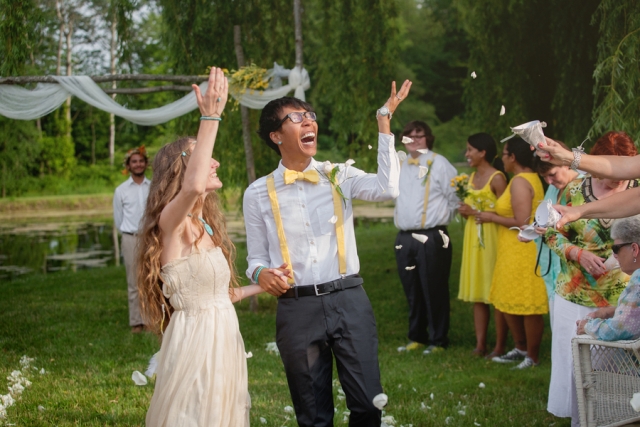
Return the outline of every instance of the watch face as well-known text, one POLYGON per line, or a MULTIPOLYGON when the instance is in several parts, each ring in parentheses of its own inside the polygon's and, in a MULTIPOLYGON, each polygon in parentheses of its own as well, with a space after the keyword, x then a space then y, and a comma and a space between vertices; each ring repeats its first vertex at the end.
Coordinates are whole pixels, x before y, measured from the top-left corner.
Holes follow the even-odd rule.
POLYGON ((389 114, 389 110, 386 106, 382 106, 379 110, 379 114, 383 116, 385 116, 389 114))

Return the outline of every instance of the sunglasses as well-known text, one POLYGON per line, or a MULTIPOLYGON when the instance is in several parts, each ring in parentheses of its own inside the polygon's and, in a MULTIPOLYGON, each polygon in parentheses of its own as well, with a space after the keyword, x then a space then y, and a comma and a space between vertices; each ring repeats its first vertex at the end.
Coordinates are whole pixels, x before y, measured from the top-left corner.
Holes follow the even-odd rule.
POLYGON ((621 249, 622 248, 628 245, 631 245, 636 242, 626 242, 628 243, 624 243, 616 244, 612 245, 612 249, 613 253, 617 255, 621 249))
POLYGON ((287 119, 290 119, 292 123, 296 123, 294 124, 301 123, 304 119, 305 117, 311 120, 316 121, 316 113, 314 112, 303 112, 305 113, 297 112, 293 112, 288 114, 281 120, 281 121, 278 127, 278 128, 282 126, 287 119))

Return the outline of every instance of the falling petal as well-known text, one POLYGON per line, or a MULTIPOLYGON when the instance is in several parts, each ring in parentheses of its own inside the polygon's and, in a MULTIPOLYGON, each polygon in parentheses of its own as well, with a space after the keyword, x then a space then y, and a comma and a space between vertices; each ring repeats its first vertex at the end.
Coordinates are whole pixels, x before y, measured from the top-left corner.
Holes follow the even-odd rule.
POLYGON ((146 371, 145 370, 145 375, 150 378, 154 375, 157 369, 158 364, 159 352, 156 352, 151 358, 149 362, 149 365, 146 371))
POLYGON ((380 410, 381 410, 387 405, 388 401, 388 397, 385 393, 380 393, 373 398, 373 405, 380 410))
POLYGON ((143 374, 138 371, 133 371, 132 376, 133 377, 131 377, 135 384, 139 386, 143 386, 147 384, 147 379, 143 374))
POLYGON ((484 383, 481 382, 479 385, 479 388, 483 388, 484 389, 486 387, 484 383))
POLYGON ((402 248, 402 245, 396 245, 395 248, 396 249, 398 250, 402 248))
POLYGON ((474 421, 474 426, 480 427, 482 425, 474 421))
POLYGON ((474 80, 477 76, 476 72, 474 71, 472 71, 471 76, 474 80))
POLYGON ((426 176, 429 170, 429 168, 421 165, 420 164, 418 174, 418 178, 421 179, 425 176, 426 176))
POLYGON ((335 224, 336 223, 338 219, 336 215, 334 215, 329 219, 328 223, 329 222, 333 224, 335 224))
POLYGON ((420 149, 416 150, 416 151, 422 154, 426 154, 430 151, 427 149, 420 149))
POLYGON ((506 112, 506 110, 504 105, 502 105, 501 108, 500 112, 500 116, 503 116, 506 112))
POLYGON ((251 351, 247 353, 245 353, 247 359, 250 358, 254 357, 253 356, 252 352, 251 351))
POLYGON ((345 163, 346 167, 348 167, 354 164, 355 162, 356 161, 352 159, 348 159, 345 163))
POLYGON ((371 150, 373 147, 370 145, 368 145, 368 149, 371 150))
POLYGON ((407 156, 406 152, 402 151, 398 151, 397 154, 398 158, 400 162, 404 162, 407 156))
POLYGON ((441 230, 439 230, 439 232, 443 240, 443 248, 448 248, 450 240, 449 236, 448 236, 441 230))
POLYGON ((288 413, 293 413, 294 411, 293 407, 289 406, 285 406, 284 409, 285 412, 288 413))
POLYGON ((640 393, 635 393, 630 401, 630 403, 635 412, 640 412, 640 393))
POLYGON ((406 136, 403 136, 402 139, 402 143, 404 144, 408 144, 413 142, 413 139, 406 136))
POLYGON ((415 269, 415 265, 413 266, 407 266, 406 265, 405 270, 411 270, 415 269))
POLYGON ((267 422, 267 421, 264 417, 260 417, 259 419, 262 424, 266 424, 267 422))
POLYGON ((430 399, 433 400, 434 400, 434 395, 432 392, 430 395, 430 399))
POLYGON ((428 239, 429 238, 425 235, 414 233, 412 233, 411 236, 415 239, 424 244, 428 239))

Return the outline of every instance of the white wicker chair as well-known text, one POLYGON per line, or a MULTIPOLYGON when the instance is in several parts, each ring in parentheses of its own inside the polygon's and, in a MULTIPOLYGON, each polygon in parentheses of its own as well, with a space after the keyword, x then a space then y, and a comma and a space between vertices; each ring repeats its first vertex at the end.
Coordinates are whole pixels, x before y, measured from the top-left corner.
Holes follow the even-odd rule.
POLYGON ((640 412, 635 412, 629 403, 634 393, 640 392, 640 340, 630 341, 614 341, 610 342, 593 339, 588 335, 582 335, 572 339, 573 362, 580 421, 581 427, 604 426, 621 426, 640 420, 640 412))

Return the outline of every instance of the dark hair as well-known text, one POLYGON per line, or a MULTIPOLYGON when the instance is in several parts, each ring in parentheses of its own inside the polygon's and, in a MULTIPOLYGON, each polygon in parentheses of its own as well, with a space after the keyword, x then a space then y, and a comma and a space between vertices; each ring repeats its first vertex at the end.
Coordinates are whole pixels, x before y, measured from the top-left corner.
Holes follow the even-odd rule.
POLYGON ((504 169, 504 165, 500 156, 497 155, 497 147, 495 141, 492 136, 486 133, 478 133, 468 137, 467 143, 479 151, 485 151, 485 155, 484 157, 486 161, 506 176, 507 175, 504 169))
POLYGON ((262 110, 259 122, 259 128, 257 132, 261 139, 265 141, 266 144, 281 156, 279 146, 271 140, 270 133, 278 130, 281 126, 281 120, 280 115, 285 106, 312 112, 314 111, 313 107, 308 103, 293 97, 282 97, 269 102, 262 110))
MULTIPOLYGON (((532 165, 532 169, 540 175, 548 173, 549 171, 558 166, 543 160, 538 157, 539 156, 534 156, 532 165)), ((557 140, 553 140, 558 144, 566 150, 570 151, 569 147, 561 141, 557 140)))
POLYGON ((633 141, 627 133, 620 131, 611 131, 606 133, 597 140, 590 152, 591 155, 604 155, 627 156, 633 156, 637 155, 637 150, 633 141))
POLYGON ((432 132, 430 128, 425 122, 421 121, 411 121, 405 125, 404 130, 403 128, 402 136, 406 136, 410 134, 413 130, 420 130, 424 132, 426 137, 426 144, 428 149, 432 150, 435 141, 435 137, 432 132))
POLYGON ((531 151, 530 145, 521 138, 516 136, 506 142, 506 148, 509 155, 515 155, 515 159, 517 163, 524 167, 532 168, 533 155, 533 151, 531 151))

